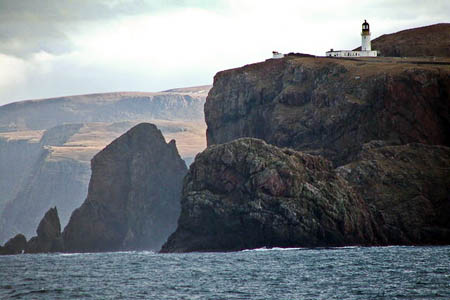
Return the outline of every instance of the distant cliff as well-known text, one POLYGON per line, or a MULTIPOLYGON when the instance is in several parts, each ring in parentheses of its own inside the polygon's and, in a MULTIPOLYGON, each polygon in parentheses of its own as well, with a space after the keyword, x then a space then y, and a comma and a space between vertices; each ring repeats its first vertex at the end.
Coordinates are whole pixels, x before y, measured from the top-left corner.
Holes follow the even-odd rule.
POLYGON ((76 96, 19 102, 0 107, 0 244, 19 233, 23 233, 28 239, 32 236, 42 217, 49 208, 57 205, 62 226, 66 225, 73 210, 81 205, 86 197, 91 172, 89 163, 93 156, 118 137, 137 124, 143 121, 150 121, 159 127, 167 140, 176 139, 180 153, 186 161, 191 162, 194 156, 206 146, 204 134, 205 126, 203 115, 203 106, 209 86, 178 89, 157 93, 117 93, 76 96))
POLYGON ((96 155, 91 162, 92 174, 89 186, 88 196, 82 206, 74 211, 63 233, 65 251, 72 252, 111 251, 137 249, 158 250, 168 237, 175 229, 180 210, 180 198, 183 178, 187 171, 186 165, 178 154, 174 141, 166 143, 160 131, 152 124, 143 123, 134 127, 117 139, 96 155))
POLYGON ((128 120, 144 120, 155 119, 178 120, 197 120, 202 119, 202 108, 210 86, 204 86, 195 88, 177 89, 164 92, 152 93, 128 92, 96 94, 62 97, 46 99, 22 101, 0 106, 0 132, 46 129, 65 123, 113 122, 118 122, 128 120))
MULTIPOLYGON (((373 40, 371 44, 373 49, 379 51, 379 55, 386 57, 440 57, 450 57, 450 23, 442 23, 433 25, 410 29, 405 30, 390 34, 385 34, 373 40)), ((354 50, 360 50, 360 48, 354 50)))
MULTIPOLYGON (((4 137, 0 137, 0 168, 1 172, 0 187, 0 214, 3 209, 5 204, 12 199, 13 199, 24 183, 25 175, 30 173, 33 166, 41 154, 42 149, 39 141, 40 139, 41 133, 35 133, 37 134, 17 136, 13 138, 4 137)), ((1 221, 0 222, 0 229, 2 228, 1 221)), ((0 244, 2 239, 0 237, 0 244)))
POLYGON ((402 144, 415 142, 429 144, 450 145, 450 116, 449 112, 450 92, 450 68, 446 65, 430 65, 404 61, 400 62, 374 58, 368 59, 298 58, 289 57, 278 60, 270 60, 236 69, 220 72, 215 76, 214 85, 209 94, 205 106, 208 145, 224 143, 240 137, 257 137, 277 146, 288 147, 313 154, 319 154, 333 161, 336 166, 352 161, 363 145, 372 140, 382 140, 391 144, 402 144))

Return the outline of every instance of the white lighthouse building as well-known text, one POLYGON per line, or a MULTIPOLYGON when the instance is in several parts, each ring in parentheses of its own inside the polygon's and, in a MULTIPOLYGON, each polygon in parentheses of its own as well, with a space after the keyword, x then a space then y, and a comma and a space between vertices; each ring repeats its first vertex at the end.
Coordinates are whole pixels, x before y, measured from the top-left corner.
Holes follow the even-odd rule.
POLYGON ((371 37, 369 24, 365 19, 362 25, 361 40, 361 51, 343 50, 335 50, 331 49, 331 50, 326 52, 327 57, 377 57, 377 50, 371 50, 371 37))
POLYGON ((362 25, 361 40, 362 38, 361 45, 361 50, 364 51, 371 51, 371 36, 370 32, 369 25, 365 19, 364 22, 362 25))

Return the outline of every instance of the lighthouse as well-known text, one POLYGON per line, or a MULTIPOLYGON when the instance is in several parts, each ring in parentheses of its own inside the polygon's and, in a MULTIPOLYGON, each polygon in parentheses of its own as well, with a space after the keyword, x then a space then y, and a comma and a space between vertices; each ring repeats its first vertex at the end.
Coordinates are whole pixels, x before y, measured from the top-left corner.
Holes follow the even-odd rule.
POLYGON ((365 19, 363 25, 362 23, 361 42, 361 50, 364 51, 371 51, 371 37, 369 25, 365 19))
POLYGON ((369 24, 365 19, 363 24, 362 22, 361 43, 361 51, 353 50, 335 50, 331 49, 331 50, 326 52, 326 56, 329 57, 376 57, 379 53, 375 50, 371 50, 371 35, 370 31, 369 24))

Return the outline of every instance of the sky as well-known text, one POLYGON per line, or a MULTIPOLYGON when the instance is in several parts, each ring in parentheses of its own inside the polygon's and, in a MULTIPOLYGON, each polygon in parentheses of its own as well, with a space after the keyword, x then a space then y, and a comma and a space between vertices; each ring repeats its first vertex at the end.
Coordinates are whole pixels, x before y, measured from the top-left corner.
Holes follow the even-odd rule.
POLYGON ((323 55, 330 49, 352 49, 360 46, 361 23, 366 19, 371 25, 372 38, 406 29, 450 21, 450 0, 376 0, 372 1, 286 0, 40 0, 0 0, 0 105, 16 101, 82 94, 121 91, 159 91, 173 88, 212 84, 214 75, 219 71, 261 61, 271 57, 274 50, 284 53, 295 52, 323 55))

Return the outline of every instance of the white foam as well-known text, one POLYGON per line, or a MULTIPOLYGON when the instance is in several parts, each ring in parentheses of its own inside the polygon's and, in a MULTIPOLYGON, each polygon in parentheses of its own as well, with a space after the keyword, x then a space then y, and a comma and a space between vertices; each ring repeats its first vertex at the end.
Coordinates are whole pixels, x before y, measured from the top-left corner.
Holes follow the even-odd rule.
POLYGON ((249 249, 242 250, 242 252, 249 252, 253 251, 254 252, 271 251, 286 251, 297 250, 306 249, 304 248, 298 247, 294 248, 290 248, 272 247, 274 248, 261 247, 263 248, 249 249))

